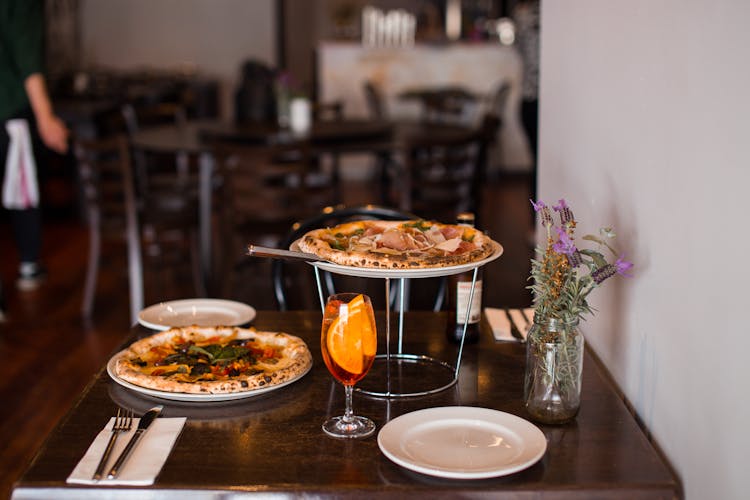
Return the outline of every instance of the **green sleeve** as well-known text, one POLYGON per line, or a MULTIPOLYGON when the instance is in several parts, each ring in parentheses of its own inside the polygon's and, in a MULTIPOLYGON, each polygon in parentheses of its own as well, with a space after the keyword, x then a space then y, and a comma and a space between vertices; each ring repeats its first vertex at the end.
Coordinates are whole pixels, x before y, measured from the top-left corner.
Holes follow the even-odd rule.
POLYGON ((43 73, 44 5, 42 0, 2 0, 12 2, 10 22, 6 29, 10 30, 6 39, 10 41, 8 49, 15 64, 20 78, 24 80, 33 73, 43 73))

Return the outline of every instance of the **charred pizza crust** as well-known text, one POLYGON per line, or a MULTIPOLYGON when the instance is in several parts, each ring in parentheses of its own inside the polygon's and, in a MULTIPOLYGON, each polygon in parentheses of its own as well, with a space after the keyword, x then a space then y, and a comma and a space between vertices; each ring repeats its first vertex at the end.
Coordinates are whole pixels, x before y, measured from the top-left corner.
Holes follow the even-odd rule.
POLYGON ((491 255, 495 248, 491 239, 480 231, 470 226, 451 225, 422 220, 396 221, 364 220, 345 223, 329 228, 313 230, 305 234, 297 243, 300 250, 314 254, 336 264, 355 267, 394 269, 416 269, 455 266, 479 261, 491 255))
POLYGON ((135 342, 127 349, 118 355, 114 365, 114 373, 121 379, 142 387, 169 392, 199 394, 220 394, 250 391, 284 383, 304 375, 312 365, 312 357, 305 343, 300 338, 285 333, 260 331, 233 327, 187 327, 172 329, 158 333, 135 342))

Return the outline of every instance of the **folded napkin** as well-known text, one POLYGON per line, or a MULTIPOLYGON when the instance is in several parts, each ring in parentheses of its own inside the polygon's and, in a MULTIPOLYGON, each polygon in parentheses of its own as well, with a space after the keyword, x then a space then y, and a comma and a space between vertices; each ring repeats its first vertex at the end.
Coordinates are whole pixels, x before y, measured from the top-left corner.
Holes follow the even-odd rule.
MULTIPOLYGON (((67 483, 82 484, 131 485, 140 486, 153 484, 169 454, 186 421, 186 417, 174 418, 168 418, 161 417, 155 419, 134 450, 116 479, 104 479, 97 481, 92 479, 110 436, 112 427, 115 419, 111 419, 94 440, 83 457, 67 479, 67 483)), ((113 450, 105 469, 105 474, 113 464, 124 448, 137 427, 139 419, 135 418, 131 431, 119 434, 113 450)))
POLYGON ((533 322, 534 313, 533 308, 519 309, 511 309, 506 312, 504 309, 485 307, 485 314, 491 327, 494 336, 497 341, 519 341, 519 339, 510 332, 514 326, 524 340, 533 322))

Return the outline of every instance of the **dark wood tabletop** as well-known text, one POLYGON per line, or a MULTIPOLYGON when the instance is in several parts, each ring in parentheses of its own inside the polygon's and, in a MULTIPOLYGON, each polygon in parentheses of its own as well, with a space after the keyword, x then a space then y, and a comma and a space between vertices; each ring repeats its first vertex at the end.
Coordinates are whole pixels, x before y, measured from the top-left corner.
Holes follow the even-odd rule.
MULTIPOLYGON (((322 361, 319 344, 321 312, 260 312, 252 324, 260 329, 285 331, 303 337, 313 354, 314 368, 298 382, 269 393, 236 402, 196 404, 152 399, 118 386, 103 369, 84 391, 80 399, 51 434, 35 459, 14 487, 13 499, 42 498, 142 498, 146 495, 162 498, 234 498, 257 494, 326 497, 371 497, 416 496, 435 498, 475 497, 508 498, 675 498, 681 495, 678 481, 648 440, 590 352, 585 356, 581 411, 572 423, 560 426, 538 425, 549 441, 543 459, 525 470, 507 476, 477 480, 455 480, 432 477, 401 468, 380 452, 375 435, 361 440, 339 440, 325 436, 320 425, 329 416, 343 413, 344 389, 333 380, 322 361), (157 402, 164 404, 164 417, 187 416, 187 423, 153 487, 110 487, 67 485, 66 479, 119 404, 141 413, 157 402)), ((386 399, 354 393, 354 412, 373 418, 379 429, 391 419, 408 412, 431 407, 463 405, 495 409, 529 419, 522 402, 525 347, 520 343, 495 342, 485 323, 479 344, 465 346, 458 384, 439 393, 425 397, 386 399)), ((427 355, 452 363, 458 348, 444 340, 446 317, 444 313, 406 312, 404 351, 427 355)), ((426 369, 416 383, 434 384, 432 369, 426 369)), ((132 331, 128 341, 150 333, 139 327, 132 331)), ((366 379, 378 384, 378 373, 370 373, 366 379)), ((384 331, 382 313, 377 320, 380 333, 384 331)))
POLYGON ((390 153, 398 150, 407 144, 412 144, 427 139, 449 143, 463 139, 478 131, 474 128, 455 124, 435 123, 419 121, 395 121, 356 119, 315 121, 307 134, 294 134, 289 130, 270 124, 243 124, 214 120, 199 120, 177 125, 160 125, 136 131, 131 138, 134 147, 142 150, 173 153, 177 152, 196 153, 210 152, 215 141, 230 141, 261 145, 303 144, 312 150, 322 153, 390 153))

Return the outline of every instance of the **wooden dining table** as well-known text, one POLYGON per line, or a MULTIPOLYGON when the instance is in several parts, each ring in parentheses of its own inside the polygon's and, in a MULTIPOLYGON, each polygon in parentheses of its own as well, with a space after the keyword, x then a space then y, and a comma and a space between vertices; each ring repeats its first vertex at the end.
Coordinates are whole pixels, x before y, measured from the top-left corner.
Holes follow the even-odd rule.
POLYGON ((400 101, 416 101, 420 103, 423 117, 441 122, 446 120, 455 122, 461 118, 467 106, 474 105, 485 98, 461 86, 446 85, 442 86, 413 87, 403 90, 397 96, 400 101))
MULTIPOLYGON (((143 498, 188 499, 270 497, 363 498, 421 497, 426 498, 609 498, 614 499, 681 498, 679 480, 649 440, 610 380, 605 368, 589 350, 584 357, 581 410, 573 422, 556 426, 536 424, 548 442, 541 460, 517 472, 485 479, 448 479, 415 472, 390 461, 378 447, 377 432, 398 416, 426 408, 461 406, 487 408, 530 419, 523 405, 524 343, 496 341, 484 319, 479 343, 464 346, 457 383, 440 392, 422 397, 386 398, 354 393, 354 411, 374 420, 379 430, 368 439, 342 440, 326 436, 320 427, 327 417, 343 413, 344 388, 333 380, 322 361, 319 343, 321 315, 320 311, 260 311, 252 323, 257 329, 288 332, 304 339, 313 355, 312 370, 292 384, 264 394, 231 402, 179 402, 146 396, 115 383, 103 368, 93 379, 72 408, 48 437, 33 461, 14 486, 12 500, 33 499, 143 498), (163 417, 187 417, 186 423, 153 486, 73 485, 65 480, 118 407, 133 409, 139 415, 156 404, 164 404, 163 417)), ((420 353, 449 362, 456 358, 457 346, 445 340, 446 313, 406 312, 404 318, 404 352, 420 353)), ((428 384, 437 382, 433 367, 416 367, 419 376, 411 375, 409 383, 428 384)), ((153 333, 139 326, 132 329, 123 345, 153 333)), ((383 352, 384 314, 378 315, 379 349, 383 352)), ((374 384, 382 383, 381 375, 372 371, 364 380, 374 384)))

